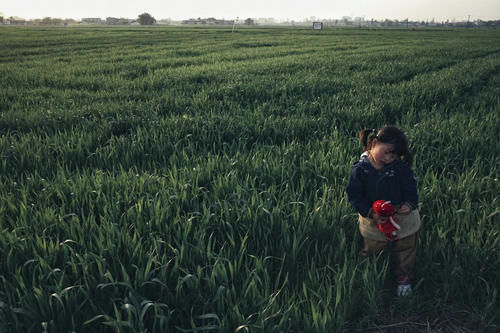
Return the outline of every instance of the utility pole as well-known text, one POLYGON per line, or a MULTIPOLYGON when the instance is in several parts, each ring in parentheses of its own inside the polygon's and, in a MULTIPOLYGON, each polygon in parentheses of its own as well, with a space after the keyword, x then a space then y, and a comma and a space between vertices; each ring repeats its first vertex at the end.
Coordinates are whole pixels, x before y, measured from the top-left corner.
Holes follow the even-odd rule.
POLYGON ((467 27, 470 27, 470 22, 469 24, 470 20, 470 13, 468 16, 467 27))

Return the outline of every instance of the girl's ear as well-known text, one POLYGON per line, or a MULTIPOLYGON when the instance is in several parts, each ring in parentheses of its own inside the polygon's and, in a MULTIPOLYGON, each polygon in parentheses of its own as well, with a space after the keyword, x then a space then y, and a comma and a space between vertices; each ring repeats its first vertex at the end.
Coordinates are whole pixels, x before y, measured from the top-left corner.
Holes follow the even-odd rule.
POLYGON ((378 142, 377 138, 373 138, 371 144, 371 148, 375 147, 375 146, 378 142))

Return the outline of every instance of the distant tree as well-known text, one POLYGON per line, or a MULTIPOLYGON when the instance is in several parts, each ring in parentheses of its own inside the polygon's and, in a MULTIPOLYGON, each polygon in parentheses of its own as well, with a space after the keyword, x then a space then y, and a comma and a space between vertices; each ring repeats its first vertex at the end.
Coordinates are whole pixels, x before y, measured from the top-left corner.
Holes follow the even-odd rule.
POLYGON ((153 25, 155 22, 156 24, 156 19, 148 13, 143 13, 138 16, 138 22, 142 25, 153 25))
POLYGON ((389 19, 385 19, 382 25, 387 26, 393 26, 393 21, 389 19))
POLYGON ((40 24, 43 25, 51 25, 52 23, 52 18, 50 17, 45 17, 41 20, 40 24))

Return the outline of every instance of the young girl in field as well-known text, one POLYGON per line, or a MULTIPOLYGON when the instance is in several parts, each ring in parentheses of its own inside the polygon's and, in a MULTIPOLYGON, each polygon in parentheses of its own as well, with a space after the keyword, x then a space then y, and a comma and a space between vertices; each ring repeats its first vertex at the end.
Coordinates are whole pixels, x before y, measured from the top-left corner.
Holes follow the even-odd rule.
POLYGON ((349 200, 359 214, 359 228, 364 241, 364 246, 361 253, 365 256, 371 256, 379 254, 390 244, 390 248, 394 272, 398 283, 397 292, 398 296, 408 295, 411 291, 411 282, 414 277, 414 269, 420 223, 420 217, 417 209, 418 199, 416 180, 411 168, 412 156, 408 149, 407 139, 403 132, 394 127, 387 126, 379 129, 364 129, 360 134, 363 150, 360 161, 353 166, 347 190, 349 200), (388 218, 378 215, 373 209, 373 203, 378 200, 389 201, 396 209, 395 219, 399 225, 400 229, 396 231, 396 238, 389 239, 380 231, 383 223, 389 223, 388 218), (381 224, 379 228, 376 224, 381 224))

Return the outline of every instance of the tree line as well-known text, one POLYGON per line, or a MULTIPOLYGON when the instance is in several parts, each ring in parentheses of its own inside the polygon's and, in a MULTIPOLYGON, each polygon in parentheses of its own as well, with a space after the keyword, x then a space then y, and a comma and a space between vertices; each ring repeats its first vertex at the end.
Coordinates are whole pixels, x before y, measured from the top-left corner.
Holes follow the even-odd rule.
MULTIPOLYGON (((12 16, 8 17, 0 16, 0 24, 19 25, 40 25, 44 26, 55 25, 64 25, 77 24, 85 21, 84 20, 78 21, 73 19, 69 19, 53 18, 49 17, 39 18, 31 20, 26 20, 22 18, 12 16)), ((141 25, 152 25, 156 23, 156 19, 152 15, 148 13, 143 13, 138 16, 136 20, 120 19, 108 17, 106 21, 98 19, 106 24, 129 24, 133 22, 137 22, 141 25)))

